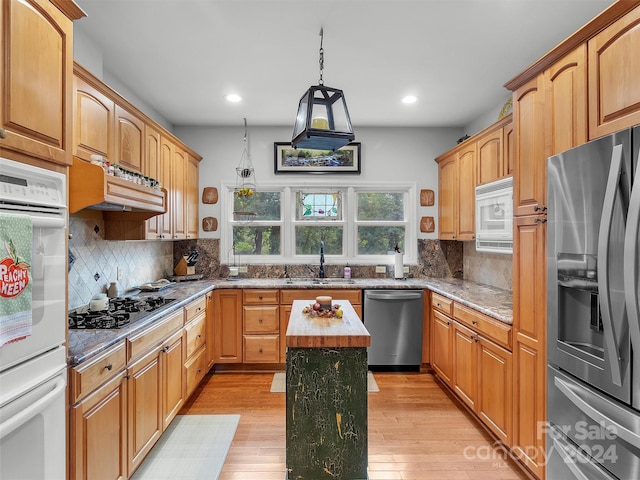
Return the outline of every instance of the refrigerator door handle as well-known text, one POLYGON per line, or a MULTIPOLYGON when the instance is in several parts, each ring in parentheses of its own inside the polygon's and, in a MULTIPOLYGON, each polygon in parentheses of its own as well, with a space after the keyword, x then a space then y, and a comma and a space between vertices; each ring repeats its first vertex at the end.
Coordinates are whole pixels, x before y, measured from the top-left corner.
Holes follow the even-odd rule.
POLYGON ((631 340, 635 351, 640 351, 640 306, 637 294, 640 290, 639 288, 640 276, 640 256, 639 252, 640 248, 639 244, 640 240, 640 172, 638 172, 634 180, 629 203, 624 245, 624 279, 626 307, 629 321, 629 325, 631 340))
POLYGON ((612 153, 611 165, 607 182, 599 231, 597 268, 598 274, 598 286, 605 343, 605 351, 608 357, 607 361, 611 368, 612 382, 618 386, 622 386, 622 373, 621 360, 618 348, 618 339, 613 321, 610 293, 609 271, 607 267, 609 253, 610 235, 619 181, 622 169, 622 158, 623 154, 622 145, 614 145, 612 153))
POLYGON ((617 436, 632 445, 637 449, 640 449, 640 435, 634 431, 634 424, 638 421, 638 417, 633 417, 624 410, 608 400, 596 395, 591 394, 579 386, 570 384, 558 377, 554 377, 554 385, 578 408, 591 419, 617 436), (629 415, 629 425, 624 425, 619 419, 625 415, 629 415))
POLYGON ((615 480, 615 478, 594 466, 586 455, 567 442, 562 435, 560 431, 551 426, 553 433, 553 447, 562 459, 575 478, 578 480, 591 480, 595 478, 606 480, 615 480))

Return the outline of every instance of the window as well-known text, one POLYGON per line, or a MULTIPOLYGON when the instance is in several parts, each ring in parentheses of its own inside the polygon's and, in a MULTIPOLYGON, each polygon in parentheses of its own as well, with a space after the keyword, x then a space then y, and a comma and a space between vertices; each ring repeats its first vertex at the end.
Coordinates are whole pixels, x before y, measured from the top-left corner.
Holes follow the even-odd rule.
POLYGON ((405 254, 405 262, 417 262, 417 247, 415 219, 415 184, 387 185, 364 185, 355 187, 345 183, 336 185, 330 189, 312 186, 301 188, 294 185, 277 186, 262 184, 251 198, 241 198, 235 195, 233 185, 223 185, 227 190, 227 195, 223 197, 221 227, 221 263, 228 263, 223 252, 234 252, 237 263, 317 263, 321 242, 324 242, 324 251, 326 263, 390 264, 395 245, 405 254))

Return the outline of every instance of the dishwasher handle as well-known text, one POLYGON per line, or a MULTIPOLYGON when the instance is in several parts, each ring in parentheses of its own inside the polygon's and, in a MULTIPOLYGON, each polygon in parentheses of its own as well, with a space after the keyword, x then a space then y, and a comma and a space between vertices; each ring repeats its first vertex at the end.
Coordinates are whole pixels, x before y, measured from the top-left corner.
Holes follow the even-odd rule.
POLYGON ((375 300, 392 301, 396 301, 413 300, 422 299, 423 295, 422 291, 404 291, 398 290, 396 291, 369 291, 365 292, 365 297, 369 299, 375 300))

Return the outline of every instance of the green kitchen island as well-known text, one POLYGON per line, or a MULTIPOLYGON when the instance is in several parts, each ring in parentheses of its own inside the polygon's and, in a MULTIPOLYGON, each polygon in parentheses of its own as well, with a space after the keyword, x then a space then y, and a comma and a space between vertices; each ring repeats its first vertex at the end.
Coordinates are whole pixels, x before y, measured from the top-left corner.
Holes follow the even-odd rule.
POLYGON ((367 479, 368 452, 367 348, 370 344, 370 335, 348 300, 334 300, 333 304, 339 304, 343 313, 342 318, 325 318, 303 313, 304 307, 313 304, 315 300, 294 300, 286 335, 286 480, 354 480, 367 479))

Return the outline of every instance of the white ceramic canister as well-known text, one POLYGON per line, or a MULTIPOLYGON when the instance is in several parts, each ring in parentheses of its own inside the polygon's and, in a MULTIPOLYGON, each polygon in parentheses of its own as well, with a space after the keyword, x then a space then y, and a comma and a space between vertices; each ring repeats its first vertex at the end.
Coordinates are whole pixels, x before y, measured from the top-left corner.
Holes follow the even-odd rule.
POLYGON ((89 306, 89 310, 94 311, 103 311, 108 309, 109 300, 105 293, 100 293, 93 296, 90 301, 89 306))

